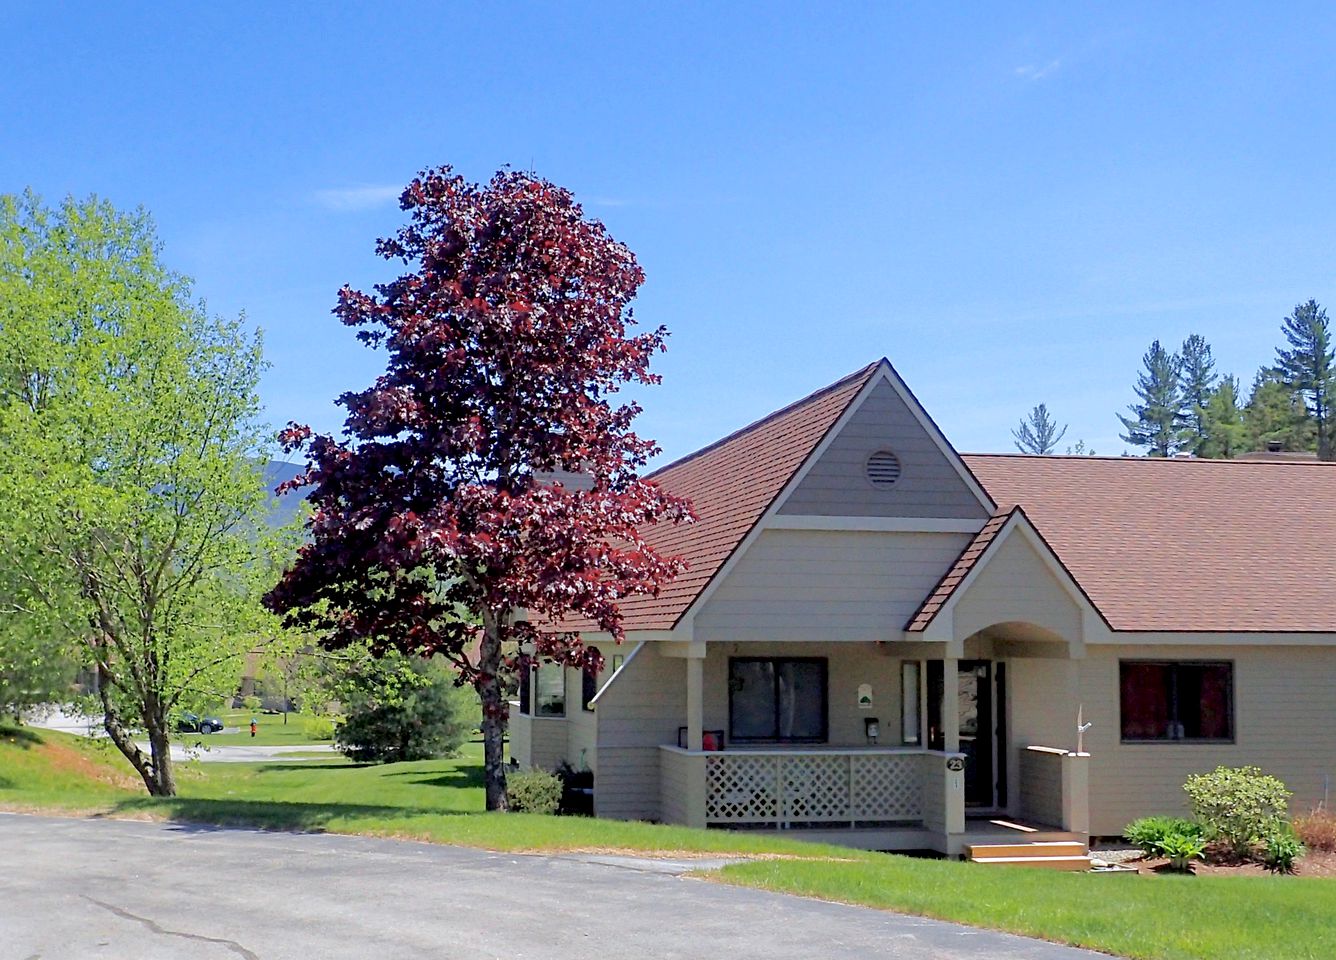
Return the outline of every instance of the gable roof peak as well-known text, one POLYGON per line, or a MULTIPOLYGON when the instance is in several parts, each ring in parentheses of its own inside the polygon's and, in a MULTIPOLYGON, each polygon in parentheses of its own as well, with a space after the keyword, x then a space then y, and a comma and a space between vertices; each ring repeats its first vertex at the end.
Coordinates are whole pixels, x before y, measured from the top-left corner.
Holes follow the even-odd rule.
POLYGON ((644 479, 653 479, 712 452, 825 396, 857 384, 859 390, 866 383, 867 379, 883 365, 889 368, 889 361, 883 358, 857 370, 726 435, 651 472, 644 479))

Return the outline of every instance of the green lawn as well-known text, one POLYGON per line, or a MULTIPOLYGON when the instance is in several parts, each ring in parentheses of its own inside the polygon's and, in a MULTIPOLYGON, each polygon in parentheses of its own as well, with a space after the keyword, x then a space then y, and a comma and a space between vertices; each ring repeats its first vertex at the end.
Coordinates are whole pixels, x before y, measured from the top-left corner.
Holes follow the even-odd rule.
POLYGON ((483 813, 478 744, 470 744, 459 759, 363 767, 337 759, 303 763, 191 764, 180 766, 180 798, 158 801, 142 795, 121 757, 75 736, 0 728, 0 808, 78 811, 210 823, 402 837, 504 850, 601 850, 673 855, 714 853, 769 856, 710 875, 717 880, 1004 929, 1146 960, 1268 960, 1336 957, 1336 880, 1295 878, 1157 877, 1080 875, 863 853, 806 844, 768 834, 742 834, 590 819, 483 813))
POLYGON ((329 744, 332 738, 332 721, 327 718, 298 714, 289 714, 285 724, 283 715, 271 715, 241 710, 229 710, 215 715, 224 722, 226 728, 239 728, 238 732, 209 734, 189 733, 176 734, 174 738, 177 742, 188 745, 249 745, 272 746, 303 745, 316 743, 329 744), (257 735, 252 738, 249 732, 249 722, 253 716, 257 721, 257 735))
POLYGON ((951 920, 1073 944, 1118 955, 1157 960, 1279 960, 1286 957, 1319 960, 1336 957, 1336 880, 1287 877, 1216 877, 1071 874, 1019 867, 987 867, 959 862, 880 856, 845 864, 822 861, 761 861, 725 867, 719 879, 749 886, 951 920))

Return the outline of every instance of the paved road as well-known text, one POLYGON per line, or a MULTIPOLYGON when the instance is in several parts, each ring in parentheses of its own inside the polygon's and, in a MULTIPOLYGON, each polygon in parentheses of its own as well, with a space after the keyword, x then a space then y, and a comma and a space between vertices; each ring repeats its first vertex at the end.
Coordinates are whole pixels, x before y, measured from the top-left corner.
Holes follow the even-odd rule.
MULTIPOLYGON (((280 758, 287 762, 320 759, 334 751, 333 746, 327 743, 296 745, 264 746, 213 744, 205 737, 195 737, 202 745, 202 749, 197 749, 192 741, 190 745, 174 743, 170 746, 173 761, 197 760, 201 762, 263 762, 280 758)), ((148 743, 142 743, 141 748, 148 751, 148 743)))
POLYGON ((140 960, 400 960, 404 958, 505 958, 509 960, 588 960, 592 957, 793 960, 888 958, 931 960, 1094 960, 1095 954, 949 924, 740 888, 679 876, 694 865, 606 857, 503 855, 461 848, 367 838, 268 833, 166 824, 0 815, 0 952, 6 960, 67 960, 134 957, 140 960))

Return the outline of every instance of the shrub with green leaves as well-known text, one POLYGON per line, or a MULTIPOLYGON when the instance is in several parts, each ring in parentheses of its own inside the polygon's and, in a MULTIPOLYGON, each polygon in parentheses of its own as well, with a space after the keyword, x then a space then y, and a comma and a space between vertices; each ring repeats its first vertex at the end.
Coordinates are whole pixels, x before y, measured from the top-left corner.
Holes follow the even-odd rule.
POLYGON ((1268 835, 1265 840, 1263 852, 1263 864, 1273 873, 1293 873, 1296 861, 1305 853, 1304 845, 1291 827, 1287 824, 1268 835))
POLYGON ((394 762, 440 758, 454 755, 466 738, 477 699, 470 689, 455 687, 450 669, 442 662, 392 652, 367 661, 343 680, 341 696, 346 708, 346 718, 334 733, 335 748, 357 762, 394 762))
POLYGON ((1166 857, 1164 842, 1167 837, 1184 837, 1203 840, 1203 829, 1200 824, 1183 818, 1162 816, 1153 816, 1136 820, 1125 828, 1124 836, 1148 857, 1166 857))
POLYGON ((518 771, 507 774, 507 788, 511 811, 545 814, 555 814, 560 806, 563 786, 561 778, 554 774, 539 770, 518 771))
POLYGON ((1185 872, 1191 871, 1193 862, 1203 857, 1206 844, 1200 836, 1179 832, 1171 832, 1162 837, 1159 843, 1160 855, 1167 859, 1169 868, 1174 871, 1185 872))
POLYGON ((1247 853, 1253 843, 1269 836, 1285 823, 1290 793, 1281 781, 1254 766, 1232 768, 1221 766, 1211 773, 1190 776, 1184 786, 1193 814, 1206 828, 1206 837, 1223 841, 1239 853, 1247 853))

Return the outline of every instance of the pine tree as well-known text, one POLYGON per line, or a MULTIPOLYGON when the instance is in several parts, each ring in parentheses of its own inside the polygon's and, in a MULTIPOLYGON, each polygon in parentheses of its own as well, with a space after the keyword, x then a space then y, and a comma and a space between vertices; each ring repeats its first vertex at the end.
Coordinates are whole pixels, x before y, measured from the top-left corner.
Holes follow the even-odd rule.
POLYGON ((1119 436, 1132 445, 1148 448, 1149 456, 1162 457, 1172 456, 1179 448, 1181 443, 1180 427, 1184 404, 1180 383, 1180 359, 1166 351, 1157 339, 1143 357, 1144 371, 1138 375, 1135 391, 1141 403, 1128 405, 1133 417, 1118 416, 1126 431, 1119 436))
POLYGON ((1238 400, 1238 381, 1233 375, 1222 378, 1218 387, 1211 392, 1204 409, 1203 416, 1205 434, 1196 454, 1201 457, 1231 459, 1246 449, 1248 444, 1248 431, 1244 419, 1244 411, 1240 408, 1238 400))
POLYGON ((1041 403, 1034 407, 1028 416, 1022 419, 1012 433, 1017 448, 1024 453, 1043 455, 1052 454, 1069 427, 1065 424, 1059 429, 1056 421, 1052 419, 1045 404, 1041 403))
POLYGON ((1264 450, 1274 443, 1282 451, 1298 451, 1311 450, 1315 443, 1315 428, 1302 397, 1284 382, 1274 369, 1263 367, 1255 376, 1249 400, 1244 410, 1244 420, 1247 449, 1264 450))
POLYGON ((1284 319, 1282 329, 1291 349, 1278 349, 1276 371, 1286 385, 1303 397, 1315 427, 1318 455, 1321 460, 1336 459, 1336 447, 1333 443, 1332 398, 1336 390, 1336 351, 1333 347, 1327 314, 1314 299, 1297 305, 1292 314, 1284 319))
POLYGON ((1196 456, 1204 456, 1208 443, 1207 407, 1213 395, 1218 378, 1210 345, 1201 335, 1193 334, 1183 342, 1180 357, 1180 381, 1184 407, 1179 420, 1179 428, 1185 439, 1184 445, 1196 456))

